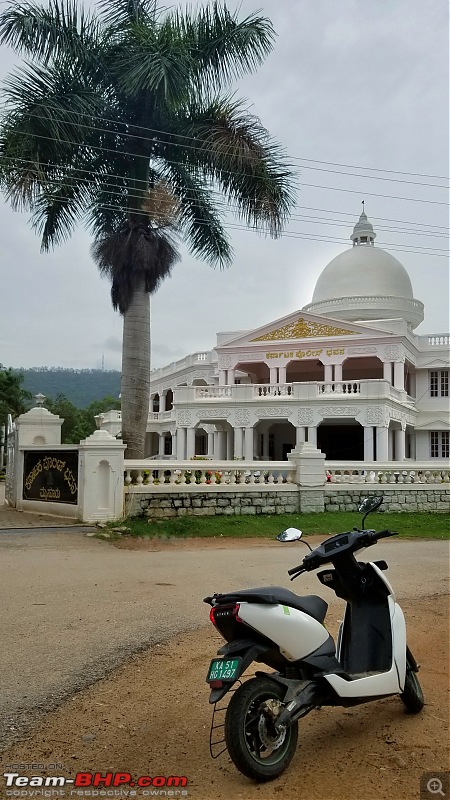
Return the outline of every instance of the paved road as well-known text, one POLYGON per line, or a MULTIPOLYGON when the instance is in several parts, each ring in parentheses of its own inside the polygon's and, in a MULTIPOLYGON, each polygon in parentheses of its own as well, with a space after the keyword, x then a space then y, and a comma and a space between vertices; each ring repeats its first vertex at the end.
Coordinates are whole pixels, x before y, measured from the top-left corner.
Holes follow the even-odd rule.
MULTIPOLYGON (((165 544, 160 550, 121 550, 104 541, 87 538, 80 532, 67 528, 41 532, 30 530, 3 531, 0 537, 0 628, 3 632, 0 659, 0 739, 8 740, 27 722, 33 709, 47 709, 57 704, 61 697, 91 682, 125 659, 129 654, 172 635, 208 624, 208 612, 201 599, 210 592, 252 585, 277 584, 290 586, 285 570, 301 561, 304 548, 296 543, 283 545, 276 542, 238 543, 218 543, 212 547, 198 542, 165 544)), ((389 541, 376 546, 376 558, 386 558, 391 568, 389 574, 400 599, 445 592, 447 587, 448 543, 437 541, 389 541)), ((299 593, 318 592, 330 602, 333 594, 310 575, 297 580, 296 588, 299 593)))

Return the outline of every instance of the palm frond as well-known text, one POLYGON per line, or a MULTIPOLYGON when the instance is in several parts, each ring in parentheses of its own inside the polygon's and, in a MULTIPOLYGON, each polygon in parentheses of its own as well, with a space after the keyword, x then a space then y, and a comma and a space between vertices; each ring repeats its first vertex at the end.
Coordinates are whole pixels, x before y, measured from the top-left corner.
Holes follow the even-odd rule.
POLYGON ((209 89, 214 88, 218 89, 247 73, 255 70, 265 59, 272 49, 275 37, 274 29, 269 19, 256 13, 250 15, 242 20, 238 20, 238 11, 230 12, 225 4, 214 2, 196 10, 174 11, 169 15, 174 27, 182 31, 186 43, 194 56, 197 77, 201 82, 202 87, 209 89))
POLYGON ((100 54, 101 31, 97 20, 73 0, 49 0, 48 5, 42 6, 32 3, 15 3, 0 14, 0 43, 10 46, 19 54, 25 54, 44 65, 52 59, 69 56, 73 59, 85 56, 86 52, 93 54, 93 50, 97 51, 96 56, 100 54))
POLYGON ((131 23, 146 24, 153 22, 162 11, 158 8, 158 4, 157 0, 101 0, 98 4, 102 17, 107 25, 111 26, 117 30, 122 30, 131 23))
POLYGON ((197 177, 192 169, 187 169, 181 164, 167 162, 161 168, 161 172, 171 187, 179 203, 179 225, 184 234, 190 252, 207 260, 211 265, 228 266, 232 259, 232 249, 224 227, 223 221, 212 199, 212 195, 205 183, 197 177))
POLYGON ((218 183, 228 200, 237 207, 239 216, 249 225, 265 228, 272 237, 279 236, 295 199, 290 166, 277 143, 273 141, 259 119, 249 114, 241 101, 231 98, 218 98, 205 105, 194 101, 184 115, 179 115, 171 134, 178 132, 195 142, 195 146, 183 148, 161 143, 161 154, 170 161, 182 159, 185 167, 194 169, 218 183))
POLYGON ((153 95, 155 104, 173 105, 187 99, 192 83, 192 77, 195 67, 193 59, 178 31, 166 22, 156 25, 145 25, 131 22, 118 48, 112 53, 114 60, 110 67, 116 77, 117 84, 126 95, 134 96, 147 92, 153 95))

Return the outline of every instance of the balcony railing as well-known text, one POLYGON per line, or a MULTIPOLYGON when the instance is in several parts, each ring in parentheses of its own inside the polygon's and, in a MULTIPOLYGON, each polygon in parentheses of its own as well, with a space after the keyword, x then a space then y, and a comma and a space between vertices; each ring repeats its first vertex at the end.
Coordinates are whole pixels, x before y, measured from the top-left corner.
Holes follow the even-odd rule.
POLYGON ((314 398, 331 400, 335 397, 341 400, 343 396, 353 396, 363 399, 375 400, 394 399, 404 403, 412 404, 405 391, 392 386, 388 380, 382 379, 364 379, 362 380, 345 380, 329 382, 305 382, 277 384, 239 384, 223 386, 211 385, 207 386, 179 387, 175 389, 174 396, 175 403, 186 404, 197 402, 214 401, 253 402, 257 400, 302 400, 312 401, 314 398))

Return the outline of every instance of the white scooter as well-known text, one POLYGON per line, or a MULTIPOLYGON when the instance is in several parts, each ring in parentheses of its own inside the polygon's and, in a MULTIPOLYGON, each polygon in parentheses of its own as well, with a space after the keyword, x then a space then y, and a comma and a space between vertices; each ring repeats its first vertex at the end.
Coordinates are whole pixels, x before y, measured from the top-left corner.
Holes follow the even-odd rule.
MULTIPOLYGON (((354 530, 332 536, 306 555, 301 565, 287 571, 292 580, 303 573, 331 563, 333 567, 318 573, 319 580, 347 603, 343 622, 339 630, 337 648, 323 623, 329 605, 317 595, 299 596, 281 586, 258 588, 213 595, 204 599, 211 605, 210 619, 227 643, 217 651, 220 657, 212 660, 206 679, 211 688, 210 703, 216 704, 234 687, 223 726, 212 724, 210 743, 213 757, 213 745, 224 743, 235 766, 245 775, 259 782, 270 780, 280 775, 290 763, 297 745, 299 719, 315 708, 325 706, 351 706, 398 694, 409 712, 418 713, 424 705, 423 694, 417 677, 418 666, 407 645, 404 615, 395 598, 394 591, 382 572, 388 568, 385 561, 363 563, 356 560, 353 553, 376 543, 379 539, 397 535, 389 530, 354 530), (241 683, 240 678, 253 662, 265 663, 276 672, 256 672, 256 676, 241 683), (224 739, 214 742, 214 733, 224 726, 224 739)), ((362 529, 367 515, 381 505, 383 497, 369 497, 364 500, 359 509, 364 515, 362 529)), ((282 542, 299 540, 302 532, 290 527, 276 538, 282 542)))

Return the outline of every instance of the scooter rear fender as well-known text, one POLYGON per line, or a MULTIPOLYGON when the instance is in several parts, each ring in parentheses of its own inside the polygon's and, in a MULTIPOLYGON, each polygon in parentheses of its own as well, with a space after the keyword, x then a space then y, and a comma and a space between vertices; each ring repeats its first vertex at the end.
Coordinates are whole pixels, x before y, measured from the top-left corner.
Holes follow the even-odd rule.
POLYGON ((224 682, 223 688, 212 688, 208 703, 213 704, 221 700, 228 692, 252 662, 261 660, 261 656, 269 650, 268 646, 250 639, 245 639, 227 643, 218 650, 218 655, 226 657, 238 656, 242 659, 239 672, 233 681, 224 682))

